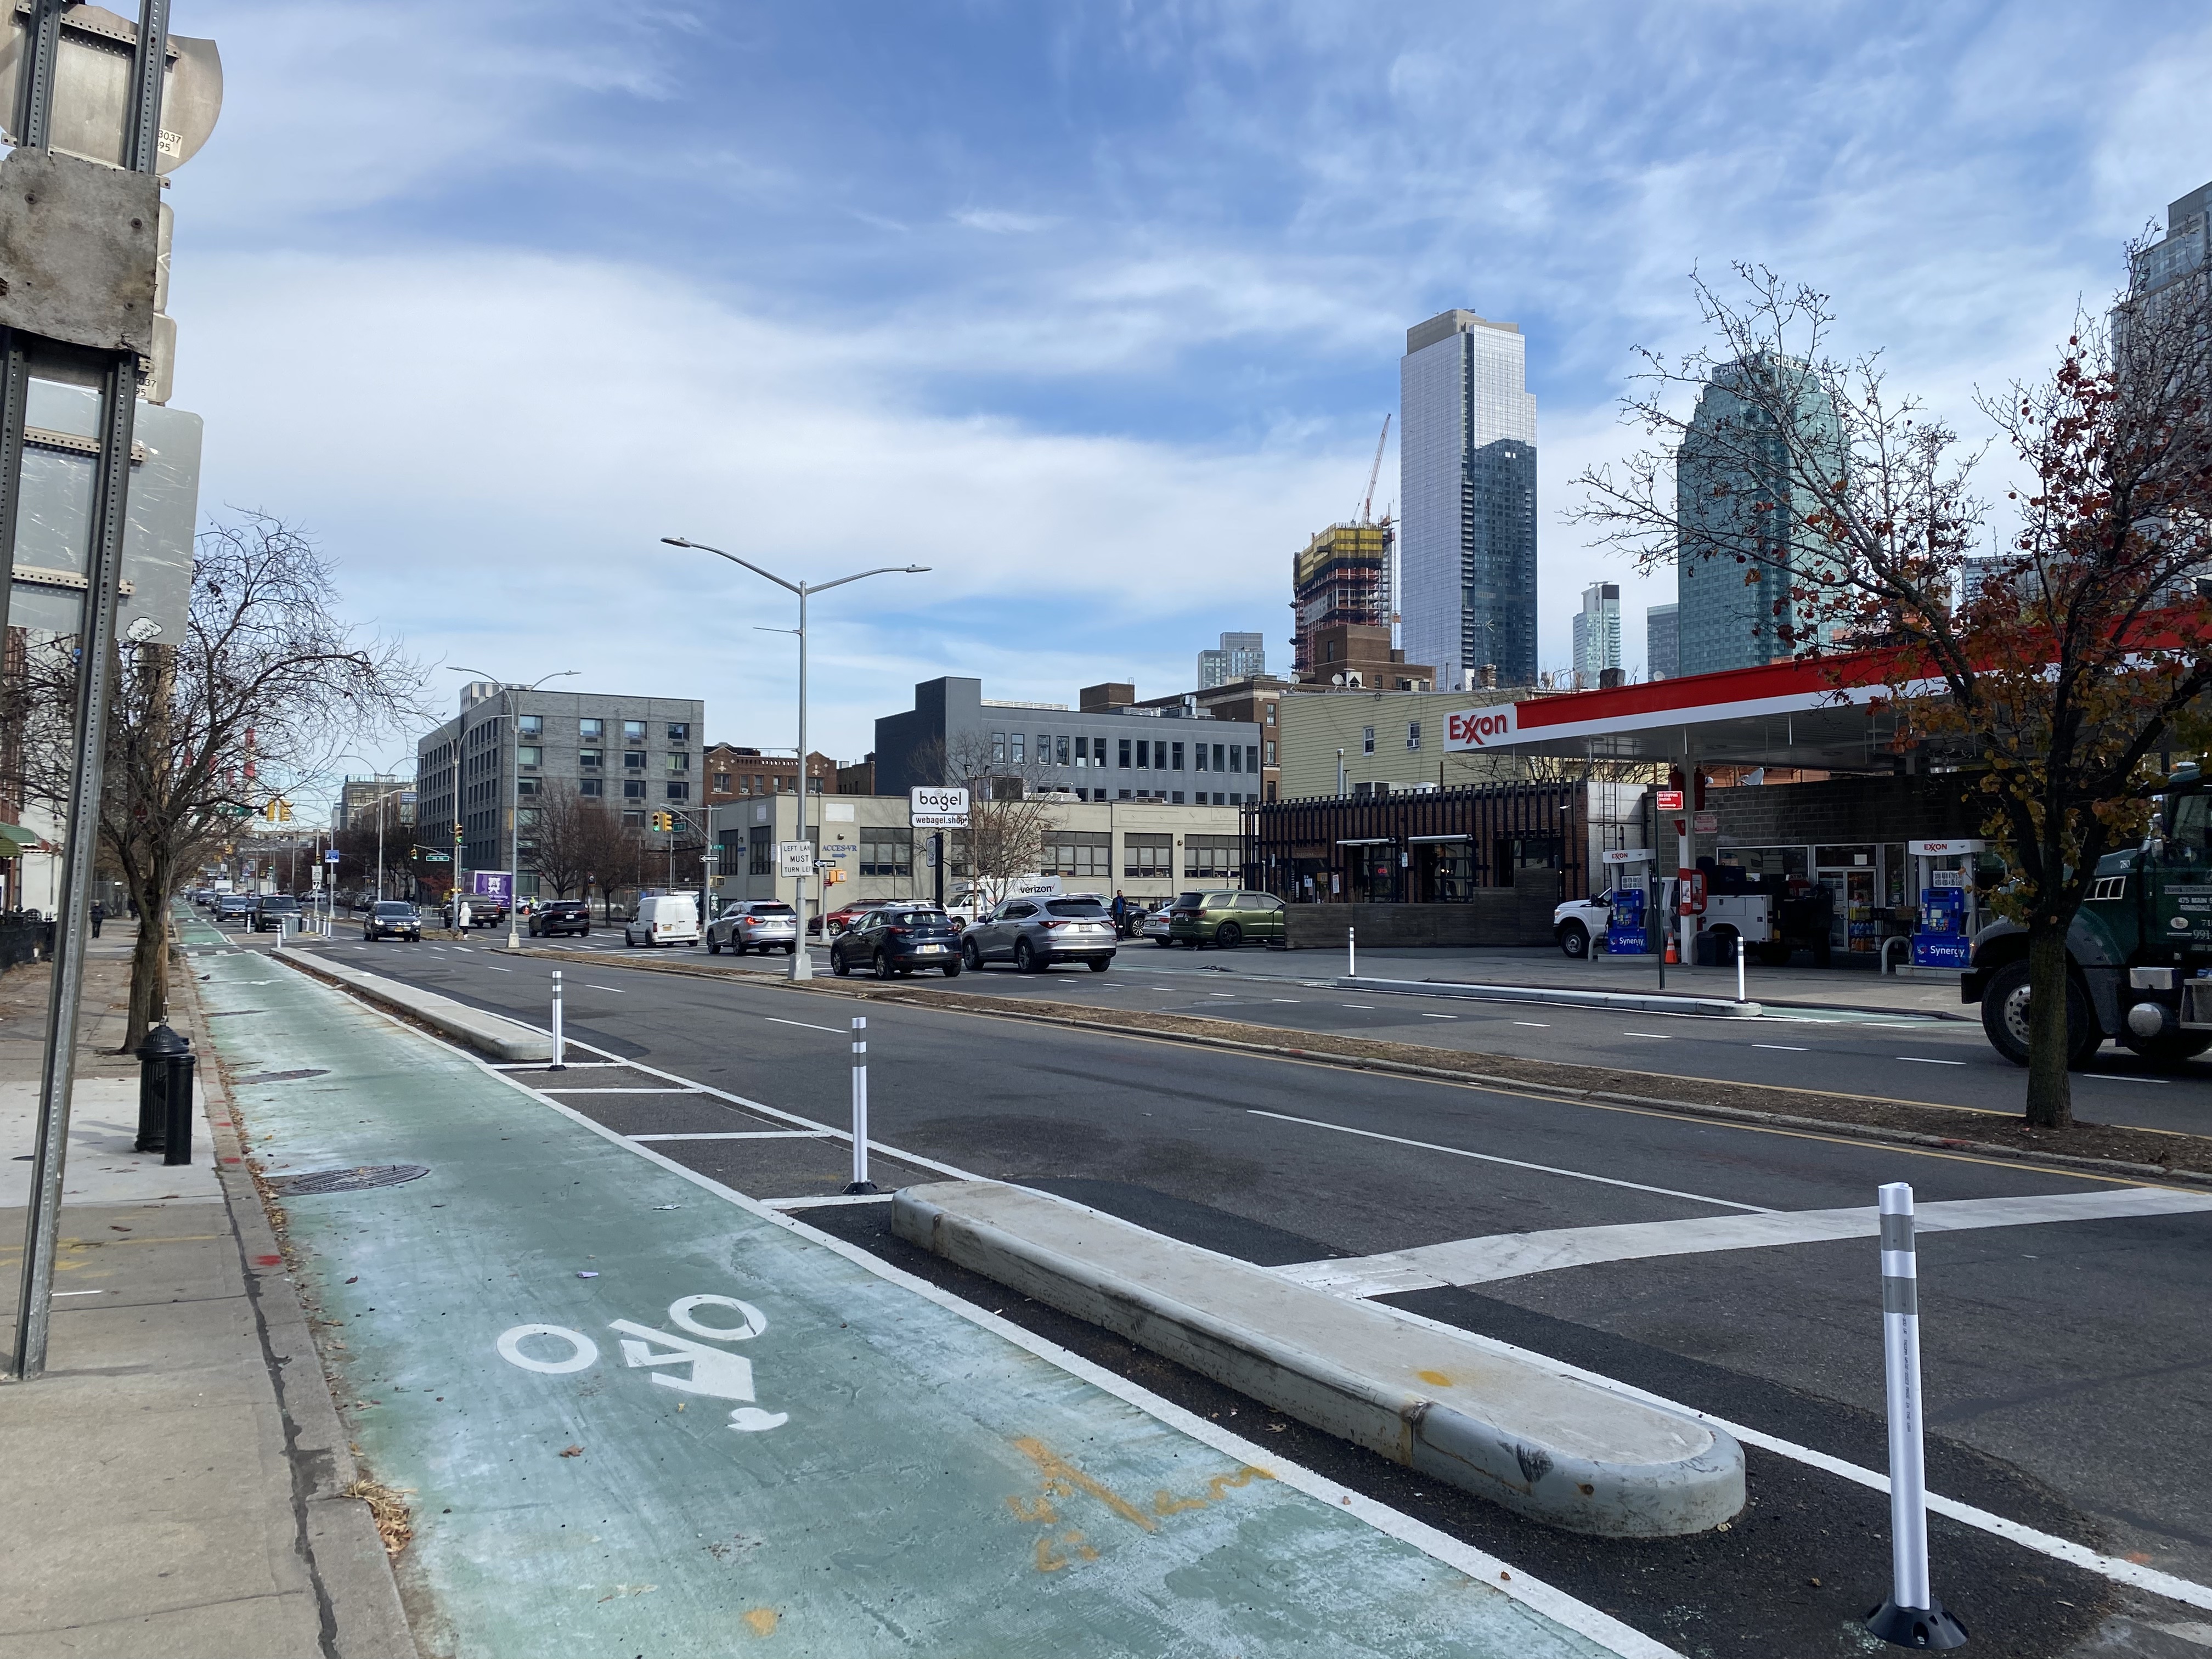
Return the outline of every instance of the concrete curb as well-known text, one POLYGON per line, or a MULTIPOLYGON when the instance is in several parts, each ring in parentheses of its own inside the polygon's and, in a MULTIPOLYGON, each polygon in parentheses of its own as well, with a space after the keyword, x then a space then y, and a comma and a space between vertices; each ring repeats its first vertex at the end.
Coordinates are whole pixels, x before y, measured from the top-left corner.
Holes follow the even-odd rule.
POLYGON ((1177 1242, 1098 1212, 995 1182, 949 1182, 901 1189, 893 1203, 893 1230, 902 1238, 1068 1314, 1090 1321, 1314 1426, 1535 1520, 1580 1533, 1613 1537, 1671 1537, 1709 1530, 1740 1513, 1745 1501, 1743 1454, 1735 1439, 1710 1425, 1480 1346, 1455 1333, 1399 1319, 1391 1309, 1308 1289, 1249 1264, 1177 1242))
POLYGON ((325 1653, 341 1659, 418 1659, 392 1564, 367 1503, 345 1492, 359 1475, 283 1247, 277 1241, 245 1161, 248 1152, 235 1126, 231 1097, 206 1042, 196 984, 185 975, 179 980, 191 1009, 189 1025, 205 1066, 199 1073, 203 1106, 215 1151, 215 1168, 240 1254, 240 1267, 283 1424, 300 1544, 319 1604, 325 1653))
POLYGON ((1481 1000, 1613 1008, 1727 1018, 1758 1018, 1762 1011, 1760 1004, 1715 998, 1686 997, 1666 994, 1486 985, 1452 981, 1386 980, 1365 976, 1339 976, 1331 982, 1335 988, 1481 1000))
POLYGON ((291 951, 272 953, 271 958, 312 976, 327 980, 379 1006, 416 1020, 437 1032, 493 1059, 508 1062, 550 1060, 550 1036, 444 996, 354 968, 291 951))

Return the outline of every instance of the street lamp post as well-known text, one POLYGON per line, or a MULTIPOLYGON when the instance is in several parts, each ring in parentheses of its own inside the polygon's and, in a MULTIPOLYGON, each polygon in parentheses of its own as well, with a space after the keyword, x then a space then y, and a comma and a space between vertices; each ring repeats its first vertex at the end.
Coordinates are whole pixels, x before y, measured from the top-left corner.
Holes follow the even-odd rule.
MULTIPOLYGON (((679 537, 663 537, 665 544, 708 552, 736 563, 794 594, 799 600, 798 770, 799 805, 799 838, 805 841, 809 794, 807 731, 807 603, 809 596, 880 574, 923 574, 930 568, 917 566, 875 568, 822 583, 793 582, 732 553, 679 537)), ((797 913, 797 939, 791 960, 790 977, 796 981, 811 978, 811 963, 806 941, 807 877, 799 878, 797 913)))
MULTIPOLYGON (((517 927, 519 877, 520 728, 512 700, 514 692, 536 690, 551 678, 576 677, 581 671, 560 671, 526 685, 513 685, 478 670, 448 665, 452 671, 474 675, 477 679, 489 679, 501 687, 502 717, 513 723, 516 754, 510 780, 509 822, 509 872, 507 950, 519 949, 520 941, 517 927)), ((456 730, 454 787, 458 811, 461 788, 460 758, 461 731, 456 730)), ((460 917, 462 897, 459 890, 459 866, 457 860, 453 898, 453 919, 458 927, 460 917)))

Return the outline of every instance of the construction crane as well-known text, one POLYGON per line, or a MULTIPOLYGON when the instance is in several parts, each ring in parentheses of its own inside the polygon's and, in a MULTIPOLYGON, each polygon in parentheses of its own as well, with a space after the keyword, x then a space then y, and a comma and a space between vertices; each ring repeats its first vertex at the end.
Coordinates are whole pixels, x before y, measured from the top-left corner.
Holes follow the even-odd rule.
POLYGON ((1384 451, 1391 415, 1386 414, 1363 501, 1360 521, 1363 526, 1372 525, 1371 510, 1373 495, 1379 477, 1379 471, 1384 451))

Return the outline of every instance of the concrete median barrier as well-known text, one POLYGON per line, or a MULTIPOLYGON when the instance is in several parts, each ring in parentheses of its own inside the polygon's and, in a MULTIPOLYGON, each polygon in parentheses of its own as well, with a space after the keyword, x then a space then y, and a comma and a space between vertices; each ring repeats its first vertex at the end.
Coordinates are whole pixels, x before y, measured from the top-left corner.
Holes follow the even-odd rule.
POLYGON ((1543 1522, 1585 1534, 1633 1538, 1706 1531, 1738 1514, 1746 1501, 1743 1455, 1733 1438, 1696 1420, 1494 1351, 1473 1339, 1400 1318, 1386 1307, 1337 1297, 1289 1281, 1267 1269, 1179 1242, 1079 1205, 997 1182, 953 1181, 902 1189, 893 1203, 893 1229, 901 1237, 1062 1311, 1088 1320, 1312 1425, 1543 1522))
POLYGON ((1725 999, 1627 992, 1480 984, 1445 981, 1407 981, 1346 975, 1331 981, 1336 988, 1485 1000, 1563 1005, 1734 1018, 1759 1018, 1763 1011, 1759 1003, 1725 999))
POLYGON ((374 1005, 410 1018, 489 1058, 509 1062, 550 1060, 550 1037, 506 1018, 468 1006, 448 997, 296 950, 271 957, 271 960, 339 985, 374 1005))

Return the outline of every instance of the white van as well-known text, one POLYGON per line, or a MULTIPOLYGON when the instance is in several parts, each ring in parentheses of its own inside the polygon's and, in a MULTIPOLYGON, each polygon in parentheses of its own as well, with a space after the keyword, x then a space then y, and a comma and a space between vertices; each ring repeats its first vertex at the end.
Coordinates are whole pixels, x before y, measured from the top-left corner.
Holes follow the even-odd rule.
POLYGON ((645 896, 638 900, 633 915, 624 924, 623 935, 626 945, 635 945, 641 942, 653 945, 681 944, 696 946, 702 936, 695 894, 645 896))

